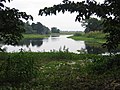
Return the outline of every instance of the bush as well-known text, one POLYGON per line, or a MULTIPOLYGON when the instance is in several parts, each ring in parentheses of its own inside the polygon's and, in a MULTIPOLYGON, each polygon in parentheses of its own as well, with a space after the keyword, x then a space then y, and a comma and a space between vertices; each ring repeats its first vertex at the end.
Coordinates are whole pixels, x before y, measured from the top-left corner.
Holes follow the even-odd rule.
POLYGON ((99 31, 97 31, 91 32, 93 31, 90 32, 85 34, 85 36, 89 37, 87 38, 92 38, 101 39, 105 38, 105 34, 99 31))
POLYGON ((75 33, 74 36, 82 36, 84 34, 80 33, 75 33))
POLYGON ((31 58, 27 59, 28 56, 24 55, 25 54, 21 52, 19 53, 14 54, 10 56, 9 57, 9 58, 5 60, 2 62, 1 61, 0 74, 0 84, 4 84, 9 83, 14 85, 14 84, 16 85, 22 83, 31 81, 32 79, 37 77, 37 71, 34 60, 31 58), (22 58, 23 56, 24 58, 24 59, 22 58))
POLYGON ((93 60, 92 63, 91 63, 87 66, 88 70, 89 73, 96 74, 103 74, 110 71, 114 71, 115 69, 115 71, 120 69, 120 57, 119 59, 120 55, 117 55, 114 57, 115 56, 111 57, 106 58, 108 57, 101 57, 93 60))

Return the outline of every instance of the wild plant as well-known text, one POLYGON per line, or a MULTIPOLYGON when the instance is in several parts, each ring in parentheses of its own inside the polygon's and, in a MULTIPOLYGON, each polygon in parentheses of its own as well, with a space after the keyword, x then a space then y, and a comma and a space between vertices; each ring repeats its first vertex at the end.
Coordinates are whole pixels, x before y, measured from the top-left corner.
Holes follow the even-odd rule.
POLYGON ((15 83, 15 85, 26 82, 29 83, 31 80, 36 78, 37 76, 37 68, 35 64, 34 59, 30 58, 27 58, 30 56, 27 56, 24 52, 20 52, 15 54, 9 55, 9 57, 5 60, 4 60, 2 64, 0 66, 0 80, 1 84, 4 83, 9 83, 14 85, 15 83))

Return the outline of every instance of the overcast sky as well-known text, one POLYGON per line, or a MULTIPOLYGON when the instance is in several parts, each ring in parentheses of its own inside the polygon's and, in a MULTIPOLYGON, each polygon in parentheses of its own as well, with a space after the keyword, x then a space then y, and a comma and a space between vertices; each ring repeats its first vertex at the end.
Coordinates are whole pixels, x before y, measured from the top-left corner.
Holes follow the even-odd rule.
MULTIPOLYGON (((82 28, 80 23, 79 22, 75 22, 75 19, 77 14, 73 13, 75 14, 70 14, 67 12, 64 14, 60 13, 55 16, 56 15, 48 16, 38 16, 39 10, 44 8, 45 7, 49 7, 55 4, 63 3, 61 2, 64 0, 14 0, 10 3, 7 3, 7 6, 11 6, 9 7, 14 8, 21 10, 19 11, 23 11, 33 16, 34 20, 33 22, 40 22, 44 25, 50 28, 52 27, 56 27, 63 31, 84 31, 84 28, 82 28)), ((95 1, 101 2, 104 0, 97 0, 95 1)), ((81 0, 70 0, 73 1, 83 1, 81 0)))

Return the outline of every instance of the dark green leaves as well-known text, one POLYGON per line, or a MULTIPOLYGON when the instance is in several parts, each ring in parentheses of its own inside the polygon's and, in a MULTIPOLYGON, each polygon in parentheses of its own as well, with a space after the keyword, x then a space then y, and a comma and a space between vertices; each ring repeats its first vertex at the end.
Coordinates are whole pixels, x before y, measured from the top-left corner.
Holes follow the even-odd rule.
POLYGON ((19 12, 19 10, 15 9, 16 8, 11 9, 7 7, 4 9, 0 9, 0 39, 1 37, 0 41, 1 41, 6 44, 10 44, 14 45, 18 43, 18 41, 20 41, 23 36, 22 37, 22 33, 26 30, 24 28, 24 24, 22 20, 20 19, 24 19, 26 20, 30 19, 33 20, 32 16, 30 15, 28 15, 24 12, 19 12))
MULTIPOLYGON (((6 2, 6 0, 0 0, 0 2, 6 2)), ((13 0, 7 0, 9 2, 13 0)))
POLYGON ((3 3, 0 3, 0 7, 4 7, 3 3))
POLYGON ((64 0, 63 3, 63 4, 54 5, 53 7, 45 7, 44 9, 40 9, 39 11, 39 15, 43 16, 41 15, 45 14, 46 16, 49 15, 55 14, 56 16, 57 12, 59 13, 60 12, 64 13, 63 14, 67 11, 71 13, 79 12, 77 13, 79 13, 76 18, 76 21, 80 21, 81 20, 86 18, 84 17, 89 18, 90 16, 90 15, 94 14, 88 10, 89 8, 89 7, 86 3, 85 5, 85 1, 75 3, 73 0, 73 2, 68 0, 64 0))
POLYGON ((79 2, 75 2, 77 3, 67 0, 63 0, 63 3, 61 4, 55 5, 52 7, 48 7, 47 9, 47 7, 43 9, 40 9, 39 14, 40 15, 42 16, 43 14, 48 15, 56 14, 58 11, 58 13, 61 12, 65 13, 67 11, 71 13, 76 13, 77 11, 78 15, 76 17, 75 21, 79 21, 80 22, 81 20, 88 19, 91 15, 95 15, 99 17, 104 19, 105 20, 103 24, 104 24, 104 30, 103 30, 104 32, 109 34, 110 35, 106 36, 107 42, 104 44, 108 49, 110 52, 110 49, 115 49, 118 45, 120 42, 120 28, 119 30, 120 26, 120 0, 105 0, 104 3, 101 4, 96 2, 95 0, 86 0, 86 3, 85 1, 79 2), (111 21, 110 19, 111 16, 111 21))

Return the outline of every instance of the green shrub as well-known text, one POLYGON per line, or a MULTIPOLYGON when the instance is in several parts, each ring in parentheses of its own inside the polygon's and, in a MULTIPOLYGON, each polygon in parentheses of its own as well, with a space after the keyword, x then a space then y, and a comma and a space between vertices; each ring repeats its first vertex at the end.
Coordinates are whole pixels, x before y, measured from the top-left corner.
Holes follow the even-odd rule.
POLYGON ((18 53, 10 55, 7 59, 2 62, 1 61, 0 72, 0 81, 2 84, 7 83, 14 84, 12 85, 16 84, 15 85, 25 82, 28 82, 32 80, 32 79, 37 77, 37 69, 34 61, 31 57, 31 59, 29 58, 28 60, 28 56, 24 55, 25 54, 21 52, 19 53, 18 53), (23 57, 25 58, 22 58, 23 57))
POLYGON ((80 33, 75 33, 74 36, 82 36, 84 34, 80 33))
POLYGON ((92 61, 92 63, 88 64, 89 65, 85 68, 87 68, 89 73, 94 74, 103 74, 110 71, 117 70, 118 69, 119 71, 120 67, 120 57, 119 59, 120 55, 116 55, 118 56, 113 57, 115 56, 111 57, 106 58, 108 57, 103 57, 97 58, 92 61))
POLYGON ((105 34, 99 31, 93 31, 95 32, 90 32, 85 34, 85 36, 87 36, 89 38, 101 39, 105 38, 105 34))
POLYGON ((115 82, 119 82, 120 74, 120 55, 112 56, 113 57, 99 55, 91 54, 77 54, 66 52, 59 51, 61 52, 59 52, 42 52, 44 53, 38 52, 30 52, 10 53, 0 53, 0 90, 8 90, 6 89, 13 90, 99 90, 97 89, 102 90, 106 89, 107 90, 111 89, 110 90, 114 88, 114 86, 110 86, 113 81, 116 85, 117 83, 115 82), (10 85, 12 84, 13 86, 10 85))

